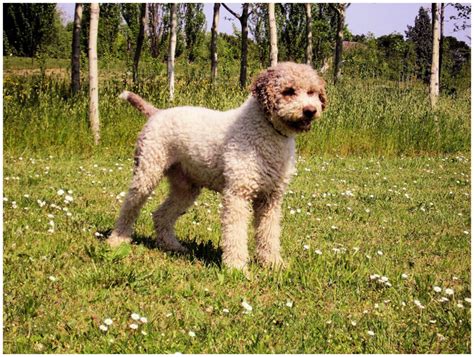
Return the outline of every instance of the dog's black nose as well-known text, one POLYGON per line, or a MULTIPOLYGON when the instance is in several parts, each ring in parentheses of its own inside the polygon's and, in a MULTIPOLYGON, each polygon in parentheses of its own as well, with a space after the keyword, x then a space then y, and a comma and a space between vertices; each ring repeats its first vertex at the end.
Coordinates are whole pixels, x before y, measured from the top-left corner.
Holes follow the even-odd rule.
POLYGON ((310 119, 313 118, 317 111, 317 110, 314 106, 310 105, 303 107, 303 114, 306 118, 310 119))

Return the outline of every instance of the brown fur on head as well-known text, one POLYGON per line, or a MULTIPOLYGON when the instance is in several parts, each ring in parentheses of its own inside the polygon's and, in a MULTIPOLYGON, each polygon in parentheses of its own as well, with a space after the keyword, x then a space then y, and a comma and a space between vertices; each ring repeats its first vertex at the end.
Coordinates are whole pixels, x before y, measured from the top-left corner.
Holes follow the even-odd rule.
POLYGON ((271 67, 257 76, 253 83, 251 88, 252 94, 258 101, 261 105, 271 123, 279 130, 287 134, 309 130, 311 126, 311 122, 320 115, 327 105, 327 97, 325 89, 325 81, 317 75, 316 71, 308 65, 288 62, 284 62, 271 67))

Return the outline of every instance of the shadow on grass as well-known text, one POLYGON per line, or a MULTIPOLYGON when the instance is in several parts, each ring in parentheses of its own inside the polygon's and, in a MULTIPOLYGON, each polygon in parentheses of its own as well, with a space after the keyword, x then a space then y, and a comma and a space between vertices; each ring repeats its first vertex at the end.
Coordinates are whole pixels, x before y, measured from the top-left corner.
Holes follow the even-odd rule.
MULTIPOLYGON (((189 253, 179 253, 173 252, 171 253, 177 256, 188 257, 190 260, 195 259, 199 260, 205 264, 206 266, 215 265, 220 268, 222 265, 222 251, 220 247, 218 248, 214 247, 212 241, 197 243, 194 241, 180 241, 184 247, 188 249, 189 253)), ((149 236, 133 234, 132 239, 133 244, 141 245, 149 249, 153 249, 162 250, 156 245, 156 240, 149 236)), ((111 235, 112 229, 97 232, 102 235, 97 238, 104 243, 106 239, 111 235)))

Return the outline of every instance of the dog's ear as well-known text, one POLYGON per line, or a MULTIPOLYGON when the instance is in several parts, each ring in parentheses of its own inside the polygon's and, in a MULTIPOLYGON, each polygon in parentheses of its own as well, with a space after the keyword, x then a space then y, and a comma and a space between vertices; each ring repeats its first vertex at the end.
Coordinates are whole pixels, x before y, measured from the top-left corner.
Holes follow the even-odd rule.
POLYGON ((322 110, 325 110, 328 104, 328 99, 326 91, 326 82, 323 80, 325 79, 320 78, 320 87, 319 98, 321 102, 322 106, 322 110))
POLYGON ((253 97, 257 99, 267 113, 271 113, 274 109, 275 98, 277 93, 274 84, 276 76, 276 71, 272 69, 268 69, 258 75, 252 83, 251 90, 253 97))

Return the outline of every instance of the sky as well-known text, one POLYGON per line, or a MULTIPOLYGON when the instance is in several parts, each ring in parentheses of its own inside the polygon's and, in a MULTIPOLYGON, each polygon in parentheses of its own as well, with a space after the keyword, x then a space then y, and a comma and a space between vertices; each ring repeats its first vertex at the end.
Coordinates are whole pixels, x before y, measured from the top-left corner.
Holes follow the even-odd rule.
MULTIPOLYGON (((417 15, 420 7, 431 9, 431 3, 352 3, 347 10, 346 19, 346 24, 353 35, 373 33, 376 37, 397 32, 404 35, 408 25, 412 26, 417 15)), ((453 33, 454 21, 448 17, 455 14, 452 6, 448 6, 445 11, 445 27, 444 32, 445 36, 453 36, 465 42, 470 45, 470 29, 461 32, 453 33)), ((221 7, 220 13, 219 32, 233 33, 232 22, 239 28, 239 24, 227 10, 221 7)), ((208 29, 209 31, 212 24, 213 3, 205 3, 204 10, 206 17, 208 29)), ((74 3, 60 4, 59 5, 68 20, 73 19, 74 3)), ((239 3, 231 3, 227 5, 238 13, 241 7, 239 3)))

